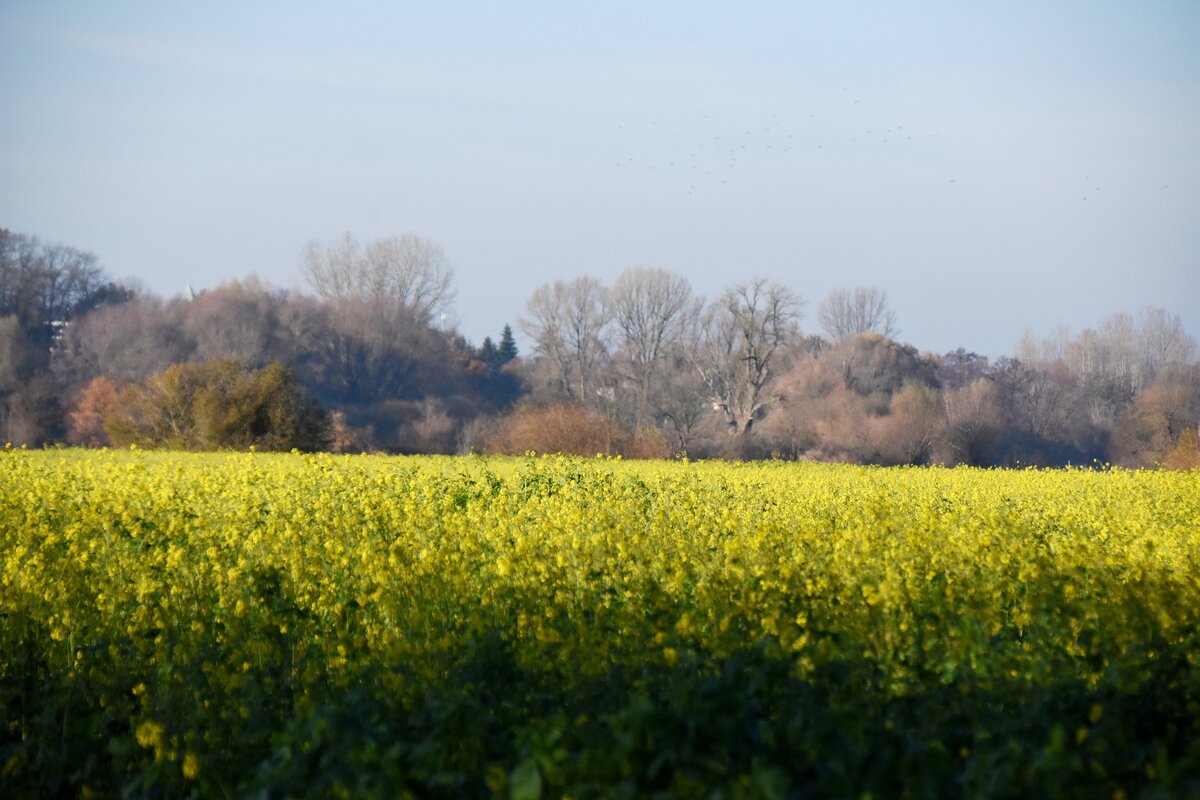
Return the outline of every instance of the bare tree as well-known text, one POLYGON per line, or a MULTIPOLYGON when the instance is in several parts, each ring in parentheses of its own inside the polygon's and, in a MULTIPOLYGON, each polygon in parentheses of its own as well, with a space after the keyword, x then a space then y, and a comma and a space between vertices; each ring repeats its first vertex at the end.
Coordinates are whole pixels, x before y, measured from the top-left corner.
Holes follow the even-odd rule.
POLYGON ((279 318, 286 296, 253 276, 244 281, 236 281, 206 292, 181 306, 184 329, 195 342, 195 360, 234 359, 248 367, 259 368, 286 355, 285 349, 278 341, 283 331, 279 318))
POLYGON ((67 246, 44 243, 35 237, 0 229, 0 316, 15 315, 25 329, 30 331, 54 322, 67 320, 88 302, 89 297, 109 287, 94 255, 67 246))
MULTIPOLYGON (((417 400, 432 391, 437 382, 431 368, 434 364, 444 367, 450 358, 447 341, 403 308, 387 300, 347 299, 320 309, 317 323, 321 332, 313 340, 317 348, 303 375, 318 388, 317 397, 331 403, 358 403, 400 399, 417 400)), ((453 370, 443 370, 448 376, 453 370)))
POLYGON ((945 410, 942 399, 936 390, 925 384, 909 382, 893 395, 887 415, 870 418, 868 428, 876 458, 881 464, 926 464, 932 457, 935 445, 941 437, 945 424, 945 410))
POLYGON ((685 277, 661 269, 633 268, 622 273, 614 283, 610 293, 610 304, 613 321, 620 334, 620 345, 628 360, 629 378, 635 386, 634 419, 635 428, 643 425, 648 414, 649 400, 667 354, 680 340, 700 308, 685 277))
POLYGON ((779 350, 795 337, 802 302, 791 290, 778 283, 759 278, 727 289, 704 313, 697 344, 693 351, 694 365, 708 389, 713 409, 722 413, 732 435, 746 435, 765 406, 767 386, 772 377, 772 363, 779 350))
POLYGON ((960 348, 944 354, 936 362, 936 380, 947 391, 967 386, 989 373, 989 357, 960 348))
POLYGON ((1187 368, 1195 351, 1195 342, 1184 331, 1178 317, 1156 308, 1146 308, 1135 317, 1127 313, 1118 313, 1108 316, 1097 329, 1088 328, 1077 336, 1061 325, 1041 341, 1029 332, 1024 334, 1017 348, 1018 358, 1040 369, 1064 368, 1078 384, 1091 424, 1110 430, 1136 396, 1163 374, 1174 374, 1187 368))
POLYGON ((1056 362, 1066 362, 1067 352, 1073 338, 1071 330, 1063 324, 1058 324, 1048 337, 1040 340, 1029 328, 1023 332, 1014 349, 1014 357, 1023 364, 1044 366, 1056 362))
POLYGON ((674 348, 658 376, 660 380, 652 397, 655 417, 661 422, 660 427, 674 454, 687 454, 702 444, 704 423, 710 403, 707 386, 698 374, 687 361, 682 346, 674 348))
POLYGON ((996 399, 996 391, 993 383, 986 378, 980 377, 968 384, 946 389, 942 395, 946 413, 946 426, 942 439, 944 452, 942 460, 948 463, 982 466, 987 463, 988 448, 997 433, 1001 423, 1001 410, 996 399))
POLYGON ((312 240, 303 247, 300 260, 302 274, 321 298, 334 301, 347 300, 391 301, 400 304, 421 321, 429 323, 449 312, 454 297, 453 271, 441 247, 431 240, 410 234, 372 241, 363 248, 351 234, 346 233, 341 239, 327 246, 312 240))
POLYGON ((33 346, 23 332, 18 318, 14 313, 6 316, 0 316, 0 398, 17 390, 34 371, 31 366, 36 360, 33 346))
POLYGON ((0 403, 0 440, 17 445, 37 446, 60 440, 63 434, 63 411, 61 405, 61 390, 49 374, 43 372, 35 375, 24 383, 4 401, 0 403))
POLYGON ((873 332, 892 339, 897 333, 895 313, 889 308, 886 291, 876 287, 859 287, 852 290, 840 289, 834 290, 821 304, 818 310, 818 320, 822 328, 830 338, 836 341, 854 335, 873 332))
POLYGON ((1137 319, 1137 330, 1135 336, 1135 369, 1139 378, 1139 389, 1151 384, 1155 377, 1164 372, 1172 374, 1187 370, 1193 362, 1196 351, 1196 341, 1186 333, 1178 316, 1170 314, 1163 309, 1148 307, 1140 312, 1137 319))
POLYGON ((143 297, 127 303, 98 308, 67 326, 55 351, 54 371, 67 386, 79 386, 100 375, 106 375, 119 384, 143 380, 175 363, 187 361, 195 351, 195 344, 183 328, 178 303, 166 304, 154 297, 143 297))
POLYGON ((518 326, 534 340, 534 354, 550 364, 554 375, 554 383, 559 394, 568 397, 572 396, 571 365, 571 356, 566 342, 567 312, 565 296, 567 285, 557 280, 554 284, 545 284, 534 291, 526 305, 527 317, 518 318, 518 326))
POLYGON ((987 377, 995 389, 994 395, 1003 425, 993 452, 995 464, 1053 464, 1078 463, 1103 455, 1103 433, 1089 420, 1087 399, 1079 382, 1062 360, 1041 367, 1001 356, 987 377))
POLYGON ((327 300, 351 298, 360 294, 361 248, 358 241, 347 231, 341 238, 331 244, 323 244, 315 240, 308 241, 302 249, 300 259, 301 273, 320 298, 327 300))
POLYGON ((1144 389, 1122 414, 1113 428, 1108 453, 1113 463, 1131 467, 1150 467, 1162 463, 1173 449, 1177 447, 1186 433, 1194 433, 1200 420, 1200 366, 1162 377, 1144 389))
POLYGON ((608 324, 608 292, 598 280, 584 275, 567 283, 560 281, 538 287, 525 305, 528 317, 519 319, 519 326, 535 341, 535 353, 552 363, 561 394, 586 402, 594 402, 591 394, 597 371, 607 353, 606 340, 608 324))
POLYGON ((107 280, 94 255, 62 245, 45 243, 35 237, 0 229, 0 318, 10 320, 4 336, 23 339, 20 381, 24 381, 48 367, 52 349, 65 324, 93 308, 108 303, 126 301, 132 297, 132 292, 107 280))
POLYGON ((910 380, 929 385, 936 385, 937 368, 935 362, 920 355, 915 347, 889 339, 878 333, 866 333, 843 338, 834 346, 822 352, 822 356, 828 364, 838 369, 846 388, 865 396, 876 395, 886 405, 887 399, 910 380))

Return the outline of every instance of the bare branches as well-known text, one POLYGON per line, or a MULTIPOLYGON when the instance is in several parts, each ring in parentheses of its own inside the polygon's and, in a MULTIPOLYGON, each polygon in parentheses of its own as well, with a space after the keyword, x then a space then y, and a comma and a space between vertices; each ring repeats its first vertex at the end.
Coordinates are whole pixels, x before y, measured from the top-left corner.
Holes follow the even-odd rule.
POLYGON ((410 234, 373 241, 363 247, 347 232, 341 239, 327 246, 310 240, 301 252, 301 271, 318 295, 327 300, 363 300, 398 303, 421 321, 428 323, 441 315, 449 313, 454 296, 453 271, 440 246, 431 240, 410 234))
POLYGON ((732 434, 747 433, 764 405, 764 390, 772 376, 771 363, 778 351, 795 337, 796 325, 800 316, 801 300, 787 287, 763 278, 729 288, 705 311, 699 331, 699 340, 693 354, 694 364, 711 395, 713 407, 724 415, 732 434))
POLYGON ((654 381, 668 352, 682 341, 684 335, 699 313, 699 302, 693 298, 690 285, 685 277, 660 269, 635 268, 626 271, 617 278, 610 293, 610 304, 613 321, 620 333, 621 345, 630 364, 630 379, 635 384, 634 427, 640 426, 646 418, 654 381))
POLYGON ((835 341, 858 334, 872 332, 878 333, 890 339, 897 334, 895 313, 888 307, 887 291, 874 287, 859 287, 852 290, 839 289, 832 292, 821 304, 818 310, 818 322, 828 336, 835 341))
POLYGON ((525 306, 528 316, 519 320, 521 329, 535 341, 535 352, 553 364, 561 393, 585 402, 589 400, 597 370, 607 352, 606 339, 609 321, 608 308, 608 292, 598 280, 585 276, 566 283, 559 281, 538 287, 525 306))
POLYGON ((1088 398, 1089 415, 1093 424, 1111 428, 1121 412, 1135 397, 1158 379, 1171 377, 1187 370, 1196 348, 1195 342, 1184 330, 1178 317, 1158 308, 1145 308, 1135 317, 1125 312, 1110 315, 1097 329, 1088 328, 1077 336, 1061 325, 1044 339, 1038 339, 1028 330, 1018 343, 1016 353, 1020 361, 1043 370, 1058 369, 1064 371, 1076 382, 1088 398))

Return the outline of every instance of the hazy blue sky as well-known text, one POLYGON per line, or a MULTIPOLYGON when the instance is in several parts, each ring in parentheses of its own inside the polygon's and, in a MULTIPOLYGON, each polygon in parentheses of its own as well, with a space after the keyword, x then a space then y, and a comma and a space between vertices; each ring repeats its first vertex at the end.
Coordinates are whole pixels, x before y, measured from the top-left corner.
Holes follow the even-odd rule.
POLYGON ((812 3, 296 3, 33 2, 6 0, 0 15, 0 226, 94 251, 114 276, 133 276, 164 296, 256 273, 281 287, 299 287, 297 257, 304 242, 352 232, 362 240, 412 231, 440 242, 456 270, 460 330, 476 343, 518 318, 531 291, 544 282, 588 273, 608 281, 630 266, 658 266, 682 273, 707 297, 739 278, 760 274, 786 282, 809 301, 805 329, 815 330, 815 307, 831 288, 874 284, 889 290, 904 339, 927 351, 961 346, 991 354, 1010 353, 1023 328, 1092 327, 1112 312, 1154 305, 1179 313, 1192 336, 1200 336, 1200 2, 812 3))

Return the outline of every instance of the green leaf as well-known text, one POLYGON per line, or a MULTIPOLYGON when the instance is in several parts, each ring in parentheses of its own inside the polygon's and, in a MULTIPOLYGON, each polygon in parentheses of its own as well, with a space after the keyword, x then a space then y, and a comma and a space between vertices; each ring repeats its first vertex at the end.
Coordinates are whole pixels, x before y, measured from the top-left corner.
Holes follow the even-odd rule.
POLYGON ((510 774, 510 794, 511 800, 540 800, 542 792, 542 779, 536 762, 531 758, 527 758, 518 765, 510 774))

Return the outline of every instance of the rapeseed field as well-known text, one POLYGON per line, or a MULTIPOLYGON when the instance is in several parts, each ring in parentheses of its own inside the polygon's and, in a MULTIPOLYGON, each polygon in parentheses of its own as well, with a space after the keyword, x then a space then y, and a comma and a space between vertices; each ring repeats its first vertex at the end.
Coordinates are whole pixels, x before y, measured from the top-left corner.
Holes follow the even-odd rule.
POLYGON ((627 462, 615 459, 338 456, 8 449, 0 452, 0 780, 4 796, 319 797, 1200 797, 1200 474, 1118 470, 1006 471, 878 468, 790 463, 627 462))

